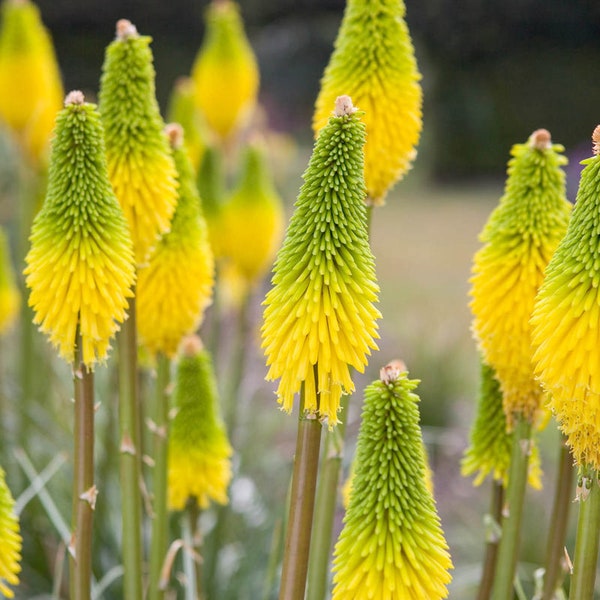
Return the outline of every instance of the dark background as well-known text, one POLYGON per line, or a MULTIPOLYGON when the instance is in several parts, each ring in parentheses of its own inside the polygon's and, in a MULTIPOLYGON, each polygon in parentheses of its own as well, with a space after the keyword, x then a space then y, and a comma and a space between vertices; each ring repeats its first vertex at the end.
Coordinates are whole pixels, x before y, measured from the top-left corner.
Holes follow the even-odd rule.
MULTIPOLYGON (((570 153, 590 154, 589 136, 600 119, 600 2, 588 0, 407 0, 407 19, 416 48, 425 93, 424 128, 420 160, 425 160, 435 178, 452 178, 503 173, 511 144, 524 141, 535 128, 548 127, 556 141, 564 144, 570 153)), ((142 0, 46 0, 38 2, 43 18, 53 35, 67 90, 80 87, 89 92, 96 91, 105 46, 112 40, 116 20, 125 17, 133 21, 141 33, 152 35, 157 75, 157 95, 164 108, 175 77, 188 74, 203 34, 203 11, 207 3, 178 0, 146 2, 142 0)), ((330 55, 345 3, 339 0, 282 0, 278 1, 251 0, 240 2, 248 34, 259 60, 261 72, 261 96, 272 126, 310 140, 310 119, 320 77, 330 55)))

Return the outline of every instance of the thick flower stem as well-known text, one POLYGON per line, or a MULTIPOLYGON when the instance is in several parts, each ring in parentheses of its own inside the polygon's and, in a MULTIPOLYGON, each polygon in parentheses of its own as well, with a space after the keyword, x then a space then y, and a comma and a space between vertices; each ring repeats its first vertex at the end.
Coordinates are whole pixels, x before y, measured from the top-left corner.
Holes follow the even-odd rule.
POLYGON ((154 466, 153 473, 153 505, 154 515, 152 525, 152 532, 150 554, 150 577, 149 600, 161 600, 164 596, 164 591, 160 589, 161 570, 167 552, 168 536, 167 479, 168 424, 169 404, 169 396, 168 389, 170 381, 170 373, 171 361, 161 352, 157 357, 157 368, 155 404, 153 419, 154 438, 153 451, 154 466))
POLYGON ((513 436, 513 445, 509 473, 507 495, 507 500, 503 510, 502 533, 499 547, 495 578, 492 595, 492 600, 512 600, 520 537, 520 533, 531 443, 531 423, 519 415, 515 415, 515 420, 513 436))
POLYGON ((309 562, 307 600, 324 600, 327 590, 334 518, 337 505, 339 477, 342 463, 348 407, 350 396, 346 395, 341 398, 339 416, 340 422, 333 430, 325 432, 325 445, 316 493, 316 502, 309 562))
POLYGON ((70 547, 70 578, 71 598, 78 600, 89 600, 91 596, 93 515, 95 506, 96 490, 94 483, 94 384, 93 373, 89 371, 82 362, 81 345, 79 342, 77 362, 74 366, 75 421, 74 426, 74 471, 72 517, 72 533, 70 547))
POLYGON ((292 485, 290 501, 290 510, 287 527, 279 600, 304 600, 315 498, 315 494, 321 438, 321 424, 314 414, 306 413, 304 409, 304 384, 302 388, 295 457, 292 478, 292 485))
POLYGON ((570 589, 569 600, 588 600, 594 597, 594 592, 599 545, 600 519, 600 488, 598 484, 598 472, 589 469, 581 487, 582 491, 579 495, 580 503, 575 551, 573 562, 574 569, 570 589))
POLYGON ((548 539, 542 600, 553 600, 557 589, 561 584, 566 571, 562 568, 564 554, 564 547, 572 498, 574 474, 573 461, 570 451, 565 442, 565 438, 561 437, 561 444, 557 484, 552 512, 548 539))
POLYGON ((141 516, 142 502, 140 485, 141 479, 140 417, 137 393, 137 352, 135 310, 135 299, 131 300, 129 318, 124 322, 118 339, 119 351, 119 391, 120 399, 119 406, 120 428, 120 478, 122 501, 123 557, 124 575, 124 599, 129 600, 142 600, 142 545, 141 516))
POLYGON ((486 541, 485 556, 483 566, 482 575, 478 592, 477 600, 489 600, 495 576, 499 543, 499 539, 493 530, 497 524, 498 528, 502 518, 502 508, 504 500, 504 486, 501 482, 494 480, 492 484, 491 503, 489 515, 492 521, 491 525, 492 529, 488 534, 488 538, 486 541))

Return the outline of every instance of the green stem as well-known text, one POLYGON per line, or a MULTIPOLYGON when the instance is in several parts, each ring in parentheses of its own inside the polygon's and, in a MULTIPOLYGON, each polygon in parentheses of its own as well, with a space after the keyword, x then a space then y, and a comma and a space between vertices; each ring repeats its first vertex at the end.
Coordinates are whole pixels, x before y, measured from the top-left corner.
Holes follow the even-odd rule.
MULTIPOLYGON (((189 500, 186 509, 186 515, 189 526, 189 538, 188 543, 191 548, 199 554, 201 549, 199 528, 200 508, 196 500, 189 500)), ((202 600, 204 597, 202 590, 202 565, 192 557, 188 550, 187 555, 191 560, 190 570, 191 580, 187 583, 191 592, 191 596, 196 600, 202 600)))
POLYGON ((74 428, 74 471, 72 517, 72 535, 70 545, 71 552, 70 565, 70 579, 71 597, 76 600, 88 600, 91 596, 92 558, 92 532, 96 493, 94 482, 94 384, 93 373, 86 368, 81 359, 81 343, 78 343, 77 363, 74 366, 75 419, 74 428))
POLYGON ((531 424, 519 415, 514 415, 515 422, 513 434, 513 444, 509 474, 506 505, 503 510, 504 516, 502 523, 502 534, 499 546, 495 580, 492 595, 493 600, 512 600, 514 592, 514 581, 518 556, 522 515, 528 470, 528 466, 531 444, 531 424))
POLYGON ((489 513, 491 521, 487 540, 481 580, 477 596, 477 600, 489 600, 495 576, 499 542, 499 536, 495 534, 496 527, 499 529, 502 516, 502 508, 504 500, 504 488, 503 483, 493 480, 492 487, 490 513, 489 513))
POLYGON ((341 400, 339 413, 340 423, 331 431, 325 432, 325 445, 317 487, 313 528, 309 562, 307 596, 307 600, 323 600, 326 595, 328 585, 329 563, 332 541, 332 536, 335 512, 337 505, 339 477, 342 463, 348 408, 350 395, 343 395, 341 400))
POLYGON ((279 600, 304 600, 313 516, 321 437, 321 425, 315 414, 306 413, 304 409, 304 385, 302 385, 300 411, 297 434, 296 449, 293 469, 289 516, 284 551, 282 575, 279 600))
POLYGON ((580 501, 576 543, 573 564, 574 571, 572 576, 569 600, 589 600, 593 598, 594 592, 599 545, 600 519, 600 491, 597 472, 590 469, 583 469, 582 486, 583 492, 579 495, 580 501))
POLYGON ((559 469, 549 532, 545 565, 544 582, 542 600, 553 600, 557 589, 562 583, 565 573, 562 567, 564 554, 564 547, 568 524, 569 513, 572 502, 571 498, 573 486, 574 473, 572 456, 565 442, 565 438, 561 436, 561 445, 559 463, 559 469))
POLYGON ((129 317, 123 324, 118 338, 119 356, 119 390, 120 400, 119 404, 120 448, 120 480, 122 500, 122 524, 124 583, 124 600, 142 600, 142 542, 141 517, 142 501, 140 484, 141 480, 141 451, 139 435, 140 428, 139 424, 140 418, 137 394, 137 352, 135 306, 135 299, 131 300, 129 317))
POLYGON ((162 600, 164 593, 160 588, 161 571, 167 551, 168 537, 167 482, 167 466, 169 414, 169 398, 168 389, 170 381, 170 374, 171 360, 161 353, 157 357, 157 369, 154 419, 154 432, 153 457, 154 461, 153 476, 153 505, 154 515, 152 525, 152 532, 150 554, 150 585, 148 599, 153 600, 162 600))

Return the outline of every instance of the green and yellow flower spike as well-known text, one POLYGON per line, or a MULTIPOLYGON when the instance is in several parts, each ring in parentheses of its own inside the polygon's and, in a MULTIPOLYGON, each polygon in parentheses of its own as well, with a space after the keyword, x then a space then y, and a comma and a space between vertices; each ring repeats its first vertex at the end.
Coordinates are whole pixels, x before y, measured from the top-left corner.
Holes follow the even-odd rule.
POLYGON ((365 148, 365 181, 367 189, 367 202, 372 205, 382 205, 391 186, 409 170, 414 159, 422 127, 422 89, 413 46, 405 19, 406 10, 403 0, 349 0, 329 63, 324 73, 313 119, 313 127, 316 136, 327 123, 335 97, 343 93, 349 94, 355 103, 365 111, 364 119, 367 131, 367 140, 365 148))
POLYGON ((357 445, 356 466, 348 508, 344 520, 344 525, 335 548, 333 565, 334 581, 332 600, 367 598, 374 600, 435 600, 448 597, 447 584, 452 580, 449 570, 453 568, 433 496, 426 486, 426 461, 419 423, 418 396, 414 393, 419 381, 409 379, 404 365, 398 360, 381 369, 381 379, 366 387, 362 419, 357 445))
POLYGON ((274 287, 267 293, 262 330, 263 346, 269 368, 267 380, 281 379, 277 391, 278 401, 288 413, 292 410, 294 396, 304 384, 305 411, 327 417, 330 427, 336 424, 341 395, 354 390, 349 368, 364 370, 370 350, 376 348, 377 320, 381 315, 374 305, 379 289, 376 282, 374 260, 368 241, 363 170, 363 148, 365 137, 365 127, 347 95, 336 99, 335 112, 316 142, 284 241, 276 259, 272 281, 274 287))
MULTIPOLYGON (((473 485, 478 486, 489 476, 506 486, 508 481, 508 476, 513 440, 513 433, 507 431, 506 416, 503 409, 502 394, 499 383, 492 368, 482 362, 480 390, 476 417, 470 433, 470 444, 465 452, 461 466, 461 471, 463 476, 475 475, 473 485)), ((534 444, 528 466, 529 471, 528 478, 529 484, 535 489, 541 489, 541 468, 538 448, 534 444)))
POLYGON ((257 141, 246 148, 243 163, 242 172, 238 183, 223 206, 221 213, 222 236, 221 241, 221 251, 224 259, 222 275, 233 289, 239 288, 243 291, 260 282, 272 265, 277 250, 281 242, 285 225, 283 205, 266 164, 265 151, 257 141))
POLYGON ((550 394, 550 405, 560 424, 577 465, 590 467, 596 471, 600 469, 600 388, 599 331, 600 297, 598 290, 600 279, 600 246, 598 237, 600 218, 600 199, 597 192, 600 181, 600 125, 593 132, 594 156, 585 160, 575 206, 567 232, 547 267, 544 282, 538 293, 531 321, 535 371, 544 387, 550 394))
POLYGON ((0 594, 5 598, 14 598, 14 593, 8 586, 15 586, 19 584, 19 578, 22 543, 22 539, 19 530, 18 518, 14 513, 14 501, 5 480, 5 473, 0 466, 0 594))
POLYGON ((15 280, 9 253, 8 243, 4 231, 0 227, 0 335, 9 329, 17 317, 20 305, 20 295, 15 280))
POLYGON ((188 152, 194 170, 198 171, 207 143, 208 133, 204 122, 195 104, 195 92, 193 80, 187 77, 180 77, 176 81, 171 94, 167 114, 167 121, 178 123, 183 127, 185 146, 188 152))
POLYGON ((182 355, 178 366, 173 400, 177 413, 170 426, 168 469, 168 505, 173 510, 183 510, 189 498, 195 498, 201 508, 207 508, 211 500, 224 505, 228 502, 227 490, 232 474, 230 460, 232 452, 224 427, 218 412, 217 389, 210 354, 205 350, 197 336, 190 336, 184 341, 182 355))
POLYGON ((140 339, 151 353, 161 352, 171 359, 176 354, 178 346, 184 336, 192 333, 200 324, 204 309, 210 304, 213 282, 214 263, 209 241, 207 227, 201 212, 201 207, 192 166, 184 144, 183 128, 176 124, 169 124, 167 128, 179 177, 179 194, 176 211, 172 221, 170 231, 161 238, 151 255, 148 264, 138 270, 137 299, 137 323, 140 339))
POLYGON ((34 320, 67 362, 73 362, 77 330, 81 335, 84 364, 91 370, 96 362, 105 359, 110 346, 110 339, 125 318, 134 278, 133 250, 126 221, 108 179, 102 124, 96 106, 85 102, 82 92, 74 91, 67 96, 64 109, 58 114, 51 152, 47 193, 44 203, 32 226, 30 250, 26 258, 26 284, 32 290, 28 301, 35 313, 34 320))
POLYGON ((206 26, 205 38, 194 62, 191 76, 195 85, 196 103, 210 128, 223 140, 228 138, 246 123, 255 105, 259 86, 259 73, 256 59, 245 33, 238 5, 230 0, 213 0, 207 9, 205 18, 206 26))
POLYGON ((542 403, 543 392, 533 372, 533 352, 531 346, 531 328, 529 321, 538 289, 542 282, 545 268, 566 230, 571 208, 565 197, 565 175, 562 168, 568 160, 561 154, 563 147, 552 143, 549 132, 542 129, 534 132, 527 143, 513 146, 508 167, 508 177, 503 197, 491 215, 480 236, 483 246, 475 255, 472 270, 471 308, 474 316, 473 329, 485 362, 494 369, 500 382, 508 428, 512 427, 513 415, 518 414, 531 424, 535 422, 542 403))
POLYGON ((105 130, 107 158, 110 179, 116 195, 122 207, 130 227, 137 264, 143 264, 159 237, 168 231, 177 200, 177 175, 155 94, 155 76, 149 36, 140 36, 133 24, 123 19, 117 23, 117 38, 107 47, 99 95, 99 104, 105 130))
POLYGON ((51 39, 41 20, 38 7, 28 0, 4 0, 2 7, 2 25, 0 32, 0 117, 16 135, 29 157, 35 162, 44 162, 50 137, 57 112, 61 109, 64 95, 58 66, 51 39))

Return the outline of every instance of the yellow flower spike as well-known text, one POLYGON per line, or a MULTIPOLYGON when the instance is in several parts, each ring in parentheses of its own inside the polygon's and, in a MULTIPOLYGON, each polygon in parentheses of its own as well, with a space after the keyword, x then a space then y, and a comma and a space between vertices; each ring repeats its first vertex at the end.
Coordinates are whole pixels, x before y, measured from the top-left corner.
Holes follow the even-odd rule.
POLYGON ((342 93, 350 95, 356 105, 365 111, 364 121, 367 129, 367 141, 365 147, 365 179, 368 203, 376 206, 384 204, 386 195, 391 186, 405 175, 414 160, 422 126, 422 89, 413 46, 405 19, 406 10, 403 0, 349 0, 335 44, 334 51, 324 73, 313 119, 313 127, 316 136, 326 124, 335 98, 342 93))
MULTIPOLYGON (((470 436, 470 444, 463 457, 461 465, 461 472, 463 476, 476 475, 472 485, 478 486, 489 476, 507 487, 508 477, 514 432, 507 432, 506 416, 503 409, 502 394, 499 383, 492 368, 482 362, 480 390, 476 418, 472 426, 470 436)), ((540 458, 538 447, 532 440, 532 448, 528 466, 528 483, 535 489, 542 489, 540 458)))
POLYGON ((22 539, 19 530, 19 522, 17 517, 14 513, 14 502, 5 480, 5 473, 0 466, 0 594, 5 598, 14 598, 14 593, 8 586, 17 586, 19 582, 18 574, 21 570, 19 563, 21 559, 22 539))
POLYGON ((542 282, 546 266, 566 230, 571 208, 565 197, 565 174, 561 167, 568 161, 561 153, 564 147, 551 144, 550 134, 545 130, 538 130, 531 135, 527 143, 513 146, 504 195, 490 217, 480 237, 484 245, 475 255, 472 270, 471 308, 474 317, 473 330, 485 362, 494 369, 500 382, 508 428, 512 429, 513 415, 519 413, 532 424, 537 420, 543 397, 543 392, 533 373, 533 352, 531 346, 531 329, 529 321, 538 289, 542 282))
POLYGON ((600 280, 600 247, 598 241, 598 224, 600 220, 600 200, 598 194, 600 178, 600 125, 593 132, 594 156, 581 162, 586 166, 582 171, 576 202, 567 232, 559 245, 546 270, 545 278, 537 296, 531 320, 535 371, 545 389, 550 393, 550 405, 565 435, 577 465, 600 470, 600 320, 600 298, 598 291, 600 280))
POLYGON ((246 290, 261 281, 271 266, 276 252, 281 242, 284 228, 284 214, 282 201, 277 192, 267 167, 264 148, 256 142, 246 148, 240 180, 221 210, 221 254, 224 258, 222 274, 226 284, 246 290))
POLYGON ((363 371, 372 348, 376 350, 377 320, 381 316, 375 305, 379 289, 376 282, 374 260, 368 241, 363 170, 363 151, 365 128, 349 97, 341 96, 336 101, 336 111, 316 142, 284 241, 276 259, 272 281, 274 287, 266 294, 262 341, 269 368, 267 380, 280 379, 277 396, 285 411, 291 412, 295 395, 305 384, 305 409, 328 419, 330 427, 336 425, 341 395, 354 390, 349 367, 363 371))
POLYGON ((208 125, 223 140, 227 139, 241 127, 250 116, 256 102, 259 84, 259 73, 256 59, 245 33, 238 5, 230 0, 215 0, 207 7, 205 37, 194 63, 191 76, 195 84, 196 102, 208 125))
POLYGON ((177 200, 177 175, 155 95, 155 75, 150 47, 151 37, 139 35, 134 25, 124 19, 117 22, 117 38, 107 47, 99 95, 99 104, 105 131, 107 157, 110 180, 127 219, 131 232, 137 264, 143 264, 161 235, 168 231, 177 200))
POLYGON ((432 493, 427 487, 427 466, 419 423, 418 396, 413 392, 419 381, 408 379, 406 369, 400 361, 394 361, 381 370, 381 379, 366 388, 351 492, 342 530, 335 547, 333 568, 334 576, 333 600, 392 600, 437 600, 448 596, 447 584, 451 581, 449 570, 453 568, 432 493))
POLYGON ((14 322, 18 314, 20 303, 20 295, 16 285, 9 255, 9 250, 7 240, 2 229, 0 227, 0 334, 4 333, 14 322))
POLYGON ((16 135, 29 157, 35 162, 45 162, 48 145, 56 114, 61 108, 64 95, 59 71, 51 39, 41 20, 38 7, 28 0, 5 0, 2 6, 2 24, 0 33, 0 121, 4 121, 16 135))
POLYGON ((84 364, 91 370, 96 362, 104 360, 109 349, 110 339, 125 318, 134 278, 133 249, 126 222, 108 179, 102 126, 96 105, 85 103, 82 92, 74 91, 67 96, 64 109, 58 114, 50 159, 47 194, 43 205, 32 226, 30 250, 26 258, 26 284, 31 290, 29 302, 35 313, 34 320, 67 362, 73 362, 77 330, 81 333, 84 364))
POLYGON ((167 125, 168 136, 171 141, 176 166, 179 177, 179 196, 176 211, 171 224, 171 229, 158 243, 151 255, 147 265, 139 269, 137 289, 137 324, 141 342, 153 353, 161 352, 168 357, 173 357, 183 337, 193 332, 200 324, 204 310, 210 302, 213 284, 214 263, 209 241, 207 226, 202 215, 192 166, 184 144, 183 130, 178 124, 167 125))
POLYGON ((196 336, 191 336, 184 341, 182 353, 178 367, 173 398, 174 405, 178 411, 170 426, 168 462, 168 505, 173 510, 182 510, 189 498, 195 498, 201 508, 207 508, 212 500, 223 505, 228 502, 227 490, 232 474, 230 460, 232 452, 223 424, 218 413, 217 388, 210 356, 196 336))

